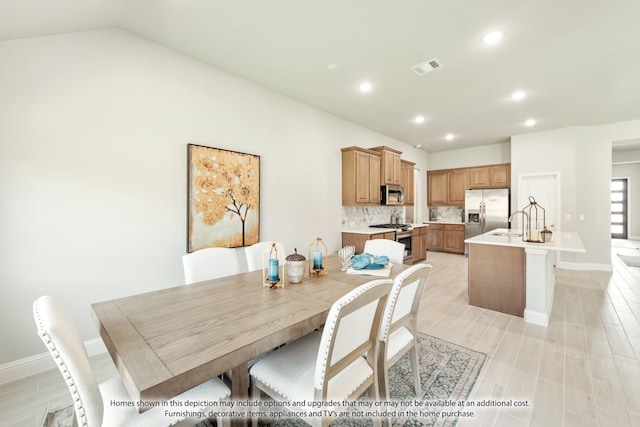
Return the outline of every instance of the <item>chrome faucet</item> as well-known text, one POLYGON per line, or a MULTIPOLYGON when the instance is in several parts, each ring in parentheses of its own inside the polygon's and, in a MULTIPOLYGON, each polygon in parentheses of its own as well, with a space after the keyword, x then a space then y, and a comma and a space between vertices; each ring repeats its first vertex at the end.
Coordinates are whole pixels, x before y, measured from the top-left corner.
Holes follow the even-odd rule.
POLYGON ((527 223, 529 222, 528 214, 526 212, 522 211, 516 211, 508 218, 508 222, 511 223, 516 214, 520 213, 523 215, 522 232, 522 240, 524 241, 528 240, 528 235, 529 234, 525 235, 525 218, 527 223))

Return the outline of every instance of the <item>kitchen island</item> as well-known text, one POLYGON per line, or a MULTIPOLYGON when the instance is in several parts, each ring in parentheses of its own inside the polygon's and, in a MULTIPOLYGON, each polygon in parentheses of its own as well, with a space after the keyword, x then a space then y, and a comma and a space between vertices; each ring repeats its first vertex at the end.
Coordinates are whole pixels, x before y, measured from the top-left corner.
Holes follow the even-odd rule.
POLYGON ((553 302, 555 283, 554 266, 557 252, 586 252, 578 234, 574 232, 554 233, 551 241, 544 243, 531 243, 522 241, 521 230, 497 229, 465 240, 469 245, 469 290, 469 304, 522 317, 529 323, 547 326, 553 302))

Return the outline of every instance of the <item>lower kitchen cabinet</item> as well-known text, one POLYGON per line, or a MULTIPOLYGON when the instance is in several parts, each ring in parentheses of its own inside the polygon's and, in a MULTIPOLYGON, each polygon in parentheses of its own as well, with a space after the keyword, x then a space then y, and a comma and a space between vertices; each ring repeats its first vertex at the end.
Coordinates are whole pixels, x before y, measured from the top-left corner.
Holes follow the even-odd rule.
POLYGON ((355 250, 356 254, 364 253, 364 246, 366 241, 372 239, 382 239, 395 240, 395 232, 391 232, 370 234, 355 233, 343 232, 342 235, 342 247, 349 245, 355 246, 355 250))
POLYGON ((464 224, 438 224, 430 223, 426 230, 427 236, 427 249, 431 250, 464 254, 464 243, 465 237, 464 224))
POLYGON ((412 230, 412 249, 411 247, 412 255, 412 261, 413 263, 421 261, 427 258, 427 227, 417 227, 412 230))

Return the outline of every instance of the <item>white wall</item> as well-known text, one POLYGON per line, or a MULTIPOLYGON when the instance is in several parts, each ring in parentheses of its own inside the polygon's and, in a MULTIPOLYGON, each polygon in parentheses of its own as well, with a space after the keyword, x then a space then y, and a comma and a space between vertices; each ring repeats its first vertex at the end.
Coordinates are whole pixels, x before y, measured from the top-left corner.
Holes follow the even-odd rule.
POLYGON ((289 252, 306 247, 313 238, 323 236, 332 252, 340 245, 341 183, 341 147, 353 145, 367 147, 386 145, 402 150, 404 157, 426 171, 428 153, 344 121, 119 30, 113 29, 0 42, 0 269, 0 342, 0 365, 46 351, 36 335, 30 305, 36 296, 49 293, 62 299, 79 325, 84 340, 98 336, 90 317, 90 303, 184 283, 180 258, 186 247, 186 144, 194 143, 261 155, 261 238, 283 240, 289 252))
MULTIPOLYGON (((630 139, 640 136, 640 121, 633 121, 600 126, 567 128, 516 136, 512 136, 512 180, 517 179, 518 174, 544 171, 559 172, 561 176, 561 231, 578 231, 586 250, 586 254, 561 254, 561 262, 581 266, 606 269, 610 267, 610 188, 612 156, 612 141, 630 139), (584 221, 579 220, 580 215, 584 215, 584 221), (566 215, 570 215, 571 220, 566 220, 566 215)), ((512 200, 518 199, 516 192, 512 200)))
POLYGON ((483 146, 451 150, 431 153, 429 159, 429 170, 434 170, 454 168, 479 166, 491 164, 509 163, 511 160, 511 146, 509 142, 504 143, 494 144, 483 146))

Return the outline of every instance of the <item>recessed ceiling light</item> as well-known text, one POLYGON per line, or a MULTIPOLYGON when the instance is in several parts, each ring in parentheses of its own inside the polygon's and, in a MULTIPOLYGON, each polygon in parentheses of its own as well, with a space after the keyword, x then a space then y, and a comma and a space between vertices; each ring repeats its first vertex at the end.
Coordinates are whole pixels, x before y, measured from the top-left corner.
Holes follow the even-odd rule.
POLYGON ((487 45, 493 45, 499 42, 502 38, 504 34, 502 30, 496 30, 498 31, 493 31, 486 34, 483 38, 483 42, 487 45))
POLYGON ((534 119, 529 119, 525 121, 525 126, 530 127, 534 126, 536 124, 536 120, 534 119))
POLYGON ((421 124, 419 123, 424 123, 426 117, 419 115, 414 118, 415 123, 421 124))
POLYGON ((413 146, 416 148, 421 148, 421 144, 417 144, 413 146))
POLYGON ((360 91, 364 93, 370 92, 371 91, 373 86, 372 85, 370 82, 362 82, 359 87, 360 91))
POLYGON ((450 141, 454 139, 454 135, 450 133, 446 135, 445 138, 446 140, 450 141))
POLYGON ((521 100, 526 96, 525 92, 521 90, 517 90, 511 95, 511 99, 514 100, 521 100))
POLYGON ((330 63, 332 64, 329 64, 325 67, 329 70, 336 70, 334 69, 338 68, 338 64, 334 63, 330 63))

